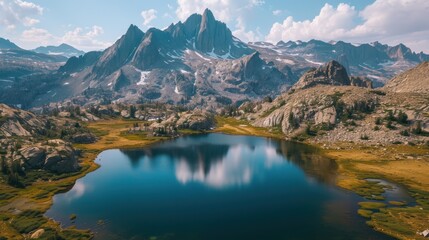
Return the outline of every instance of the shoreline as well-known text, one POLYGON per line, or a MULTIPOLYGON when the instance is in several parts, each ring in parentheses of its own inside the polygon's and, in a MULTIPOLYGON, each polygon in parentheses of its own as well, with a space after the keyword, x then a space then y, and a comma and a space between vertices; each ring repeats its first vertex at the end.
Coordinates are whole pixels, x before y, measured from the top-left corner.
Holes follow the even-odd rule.
MULTIPOLYGON (((409 179, 397 177, 389 171, 377 172, 378 168, 384 164, 398 163, 402 160, 392 160, 392 152, 401 151, 414 154, 418 148, 414 146, 388 146, 394 149, 399 147, 396 151, 389 149, 389 153, 381 160, 377 158, 378 151, 374 150, 374 146, 367 146, 360 144, 334 143, 333 146, 327 147, 322 143, 306 142, 301 143, 314 147, 319 150, 321 154, 336 161, 339 167, 336 186, 364 197, 381 195, 383 190, 369 183, 364 179, 371 178, 386 180, 403 187, 416 201, 416 207, 410 207, 406 205, 398 206, 380 207, 374 211, 363 207, 356 213, 364 217, 371 217, 367 224, 375 230, 399 239, 405 239, 410 236, 404 233, 396 231, 394 227, 386 228, 386 222, 391 223, 393 217, 414 210, 410 215, 417 214, 419 220, 425 221, 425 213, 429 221, 429 181, 425 182, 420 185, 409 179), (369 166, 373 168, 365 169, 365 166, 369 166), (391 216, 387 221, 385 216, 391 216), (420 207, 425 210, 416 209, 420 207), (418 193, 418 199, 415 198, 418 193)), ((117 148, 128 149, 145 147, 173 138, 167 137, 147 138, 137 135, 121 135, 130 124, 144 122, 125 120, 112 119, 89 123, 88 128, 98 135, 99 140, 91 144, 75 144, 74 147, 82 151, 82 157, 80 161, 83 170, 72 176, 52 182, 38 182, 25 189, 7 205, 0 201, 0 216, 5 215, 1 212, 26 205, 30 209, 36 209, 44 213, 52 206, 54 195, 71 189, 77 180, 96 170, 100 167, 94 160, 103 151, 117 148), (44 188, 51 189, 44 198, 38 199, 37 197, 44 188)), ((205 133, 217 133, 254 136, 285 140, 284 135, 278 132, 271 132, 267 129, 254 127, 243 121, 218 117, 216 120, 218 124, 217 128, 205 133)), ((62 231, 85 234, 91 238, 93 234, 88 230, 79 230, 71 228, 62 229, 60 224, 51 218, 43 225, 62 231)), ((6 237, 15 237, 12 239, 21 239, 17 236, 24 237, 14 229, 6 224, 3 216, 0 222, 0 229, 6 233, 6 237)), ((416 157, 417 165, 426 162, 428 166, 422 170, 429 169, 429 148, 424 146, 418 153, 424 157, 416 157)), ((411 227, 417 227, 418 223, 411 223, 411 227)), ((414 238, 419 239, 414 230, 414 238)), ((375 201, 378 199, 368 199, 368 201, 375 201)), ((187 132, 182 135, 192 134, 191 132, 187 132)), ((200 132, 192 132, 198 134, 200 132)))

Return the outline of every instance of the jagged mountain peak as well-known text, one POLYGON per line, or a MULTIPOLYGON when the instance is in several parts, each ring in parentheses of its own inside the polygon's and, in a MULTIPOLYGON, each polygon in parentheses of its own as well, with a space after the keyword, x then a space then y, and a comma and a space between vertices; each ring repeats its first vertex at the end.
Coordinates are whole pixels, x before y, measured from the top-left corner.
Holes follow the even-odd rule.
POLYGON ((204 11, 202 16, 203 22, 207 21, 208 22, 212 22, 216 21, 216 20, 213 13, 210 9, 206 8, 204 11))
POLYGON ((133 24, 131 24, 127 30, 127 33, 126 31, 125 36, 134 35, 138 34, 142 35, 144 34, 142 30, 137 26, 133 24))
POLYGON ((95 65, 93 69, 97 76, 103 76, 108 75, 114 72, 124 65, 130 62, 135 52, 140 44, 142 40, 145 35, 146 34, 136 26, 131 24, 128 29, 127 32, 110 47, 105 50, 99 60, 95 65))

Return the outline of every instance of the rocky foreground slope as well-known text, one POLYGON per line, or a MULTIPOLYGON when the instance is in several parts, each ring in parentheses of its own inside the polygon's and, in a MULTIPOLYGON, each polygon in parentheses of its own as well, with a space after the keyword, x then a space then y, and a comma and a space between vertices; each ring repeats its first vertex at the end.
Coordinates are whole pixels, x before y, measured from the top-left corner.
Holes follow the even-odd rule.
POLYGON ((305 81, 297 83, 292 90, 282 95, 271 102, 260 102, 256 104, 248 103, 241 106, 241 110, 248 113, 244 114, 255 126, 268 127, 280 130, 290 138, 301 139, 312 137, 315 141, 330 142, 341 141, 377 144, 407 143, 412 144, 424 144, 429 141, 429 105, 428 92, 424 87, 416 88, 414 83, 418 82, 420 86, 429 86, 428 78, 421 78, 427 71, 421 69, 428 63, 424 64, 406 73, 407 78, 399 78, 403 81, 392 79, 395 88, 387 88, 380 90, 375 90, 353 86, 349 86, 348 76, 340 74, 326 81, 321 81, 319 76, 326 76, 341 72, 342 66, 328 65, 316 71, 311 70, 302 77, 305 81), (391 91, 395 89, 408 89, 407 92, 391 91))
MULTIPOLYGON (((12 108, 4 104, 0 104, 0 134, 1 168, 3 174, 9 176, 8 181, 14 178, 15 174, 23 175, 32 170, 43 170, 53 173, 68 173, 78 171, 80 168, 78 161, 79 153, 71 146, 71 141, 79 141, 91 139, 95 140, 88 131, 81 126, 78 122, 74 122, 70 119, 57 117, 38 116, 32 113, 18 109, 12 108)), ((19 184, 15 181, 15 185, 19 184)))
POLYGON ((429 62, 424 62, 412 69, 400 74, 389 81, 384 88, 387 91, 395 92, 400 93, 416 93, 429 94, 429 62))

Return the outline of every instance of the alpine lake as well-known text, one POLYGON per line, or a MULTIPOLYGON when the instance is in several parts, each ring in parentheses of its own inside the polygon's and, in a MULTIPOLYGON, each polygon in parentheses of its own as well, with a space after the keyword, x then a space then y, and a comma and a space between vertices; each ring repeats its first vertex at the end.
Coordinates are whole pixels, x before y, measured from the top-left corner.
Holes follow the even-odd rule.
MULTIPOLYGON (((64 226, 75 226, 82 229, 91 229, 95 235, 95 239, 202 240, 222 240, 333 239, 392 239, 375 231, 365 223, 366 219, 356 214, 359 207, 358 202, 366 200, 354 193, 335 187, 337 167, 335 161, 324 157, 311 147, 303 144, 252 136, 237 136, 212 133, 186 136, 146 147, 141 149, 125 150, 116 149, 104 151, 94 160, 102 167, 78 180, 72 189, 67 192, 56 195, 51 208, 47 211, 46 216, 58 221, 64 226)), ((410 201, 409 196, 398 187, 393 186, 386 194, 387 200, 410 201)))

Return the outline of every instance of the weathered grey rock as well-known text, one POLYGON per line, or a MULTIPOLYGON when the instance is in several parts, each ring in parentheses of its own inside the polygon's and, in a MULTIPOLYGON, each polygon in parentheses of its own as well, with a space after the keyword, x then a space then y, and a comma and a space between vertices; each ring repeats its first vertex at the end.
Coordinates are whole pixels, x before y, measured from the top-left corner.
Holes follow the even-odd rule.
POLYGON ((44 129, 45 124, 45 120, 41 118, 36 117, 33 113, 18 109, 15 109, 4 104, 0 104, 0 135, 8 137, 13 136, 17 136, 28 137, 37 132, 44 129))
POLYGON ((70 146, 66 145, 55 147, 55 149, 46 156, 45 163, 43 167, 46 171, 47 170, 52 172, 61 173, 77 172, 80 168, 77 158, 75 150, 70 146))
MULTIPOLYGON (((189 114, 184 114, 177 120, 176 125, 180 128, 184 128, 198 131, 209 130, 215 126, 215 122, 214 117, 212 114, 206 112, 196 111, 197 112, 187 113, 189 114)), ((167 119, 168 122, 172 119, 167 119)))
POLYGON ((324 108, 323 110, 316 112, 315 116, 314 121, 316 125, 324 123, 330 124, 332 125, 336 123, 337 113, 336 114, 336 109, 333 107, 327 107, 329 108, 324 108))
POLYGON ((130 118, 130 114, 128 110, 122 110, 120 113, 121 117, 126 118, 130 118))
POLYGON ((46 155, 46 151, 45 149, 40 147, 32 146, 33 147, 28 147, 22 150, 21 151, 21 155, 24 157, 26 165, 33 169, 41 169, 44 164, 45 159, 46 155))
POLYGON ((78 134, 72 137, 72 142, 74 143, 85 144, 94 143, 96 141, 96 137, 93 134, 89 133, 81 133, 83 134, 78 134))

